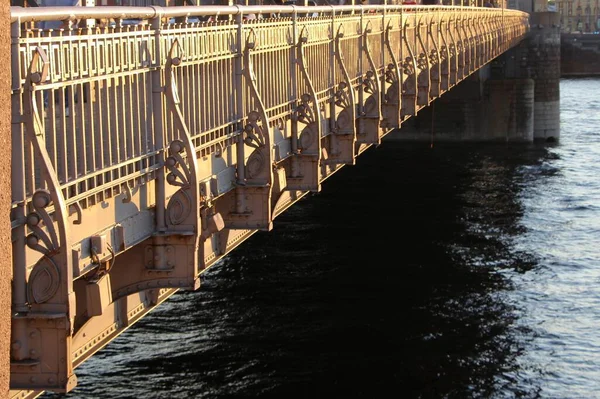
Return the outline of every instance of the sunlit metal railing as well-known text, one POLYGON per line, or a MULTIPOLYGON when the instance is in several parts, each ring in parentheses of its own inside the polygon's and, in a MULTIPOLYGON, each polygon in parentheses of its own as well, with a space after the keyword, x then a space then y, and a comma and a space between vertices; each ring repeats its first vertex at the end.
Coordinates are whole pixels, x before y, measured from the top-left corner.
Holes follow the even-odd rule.
POLYGON ((259 6, 11 8, 12 56, 12 211, 14 280, 13 285, 13 350, 11 354, 11 388, 20 389, 65 391, 75 386, 74 368, 178 288, 197 289, 199 273, 258 229, 270 229, 274 218, 309 191, 318 191, 322 182, 384 136, 462 80, 522 40, 528 29, 528 15, 519 11, 489 8, 438 6, 259 6), (38 23, 49 20, 89 21, 85 28, 71 26, 64 30, 38 29, 38 23), (42 338, 26 339, 33 333, 42 338))

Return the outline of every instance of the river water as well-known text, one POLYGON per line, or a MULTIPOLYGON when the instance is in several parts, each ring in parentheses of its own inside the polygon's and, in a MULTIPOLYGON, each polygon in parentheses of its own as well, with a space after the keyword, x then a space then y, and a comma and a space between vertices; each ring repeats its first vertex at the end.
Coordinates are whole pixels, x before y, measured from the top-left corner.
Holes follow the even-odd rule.
POLYGON ((360 155, 356 166, 347 166, 324 183, 322 192, 305 198, 275 220, 273 231, 254 235, 204 275, 200 291, 178 293, 77 369, 79 384, 66 398, 476 398, 600 398, 600 96, 600 79, 586 78, 561 80, 561 137, 559 143, 526 145, 435 145, 387 142, 360 155))

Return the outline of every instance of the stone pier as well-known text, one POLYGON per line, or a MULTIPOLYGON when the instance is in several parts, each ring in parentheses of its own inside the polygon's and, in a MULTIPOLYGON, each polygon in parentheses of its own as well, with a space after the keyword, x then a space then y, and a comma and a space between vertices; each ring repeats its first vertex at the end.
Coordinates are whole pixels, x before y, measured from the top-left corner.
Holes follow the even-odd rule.
POLYGON ((531 30, 527 38, 518 46, 502 55, 483 68, 474 73, 454 88, 423 109, 414 117, 403 123, 400 129, 387 136, 389 140, 427 141, 512 142, 558 141, 560 133, 560 38, 559 15, 555 12, 537 12, 530 15, 531 30))
POLYGON ((532 79, 523 78, 515 79, 495 78, 493 69, 488 66, 475 73, 450 91, 419 112, 417 116, 404 122, 401 129, 390 134, 390 140, 400 140, 446 142, 468 141, 473 142, 533 142, 534 90, 534 83, 532 79))
POLYGON ((531 30, 526 44, 529 55, 527 65, 535 82, 534 136, 534 140, 554 141, 558 140, 560 135, 560 15, 556 12, 537 12, 530 15, 530 22, 531 30))

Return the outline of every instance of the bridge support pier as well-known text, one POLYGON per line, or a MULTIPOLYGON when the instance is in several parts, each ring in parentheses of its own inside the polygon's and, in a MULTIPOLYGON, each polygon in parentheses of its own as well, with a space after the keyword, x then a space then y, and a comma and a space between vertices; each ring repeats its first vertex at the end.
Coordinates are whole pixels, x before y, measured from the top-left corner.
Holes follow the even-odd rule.
POLYGON ((506 78, 502 76, 495 76, 490 67, 486 66, 466 79, 450 91, 436 100, 429 106, 419 111, 417 115, 404 122, 401 128, 389 135, 391 140, 400 140, 440 142, 489 142, 493 141, 532 142, 534 138, 534 80, 526 78, 506 78))
POLYGON ((387 140, 454 142, 466 141, 472 142, 507 141, 523 142, 544 141, 558 141, 560 133, 560 37, 559 14, 555 12, 539 12, 530 14, 531 30, 525 40, 468 77, 414 116, 402 123, 402 127, 386 136, 387 140))
POLYGON ((534 140, 557 141, 560 135, 560 54, 560 14, 556 12, 537 12, 530 15, 530 30, 527 42, 528 55, 527 60, 532 70, 532 76, 535 82, 534 140))

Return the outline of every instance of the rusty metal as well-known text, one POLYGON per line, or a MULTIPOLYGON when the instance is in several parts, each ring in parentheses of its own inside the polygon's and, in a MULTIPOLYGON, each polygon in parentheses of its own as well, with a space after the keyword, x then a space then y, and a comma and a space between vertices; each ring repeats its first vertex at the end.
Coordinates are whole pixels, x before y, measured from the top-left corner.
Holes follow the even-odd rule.
POLYGON ((13 306, 11 368, 11 396, 31 397, 44 390, 67 392, 76 385, 75 368, 178 289, 198 289, 201 273, 258 230, 270 230, 276 217, 309 192, 320 190, 322 183, 411 116, 503 52, 519 43, 529 29, 526 12, 468 7, 373 5, 365 6, 244 6, 11 8, 12 62, 12 162, 13 306), (36 29, 37 21, 93 19, 103 23, 57 30, 36 29), (192 22, 191 17, 217 16, 224 18, 192 22))

